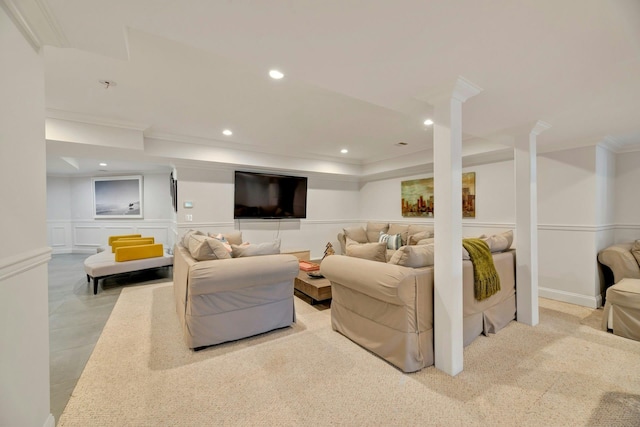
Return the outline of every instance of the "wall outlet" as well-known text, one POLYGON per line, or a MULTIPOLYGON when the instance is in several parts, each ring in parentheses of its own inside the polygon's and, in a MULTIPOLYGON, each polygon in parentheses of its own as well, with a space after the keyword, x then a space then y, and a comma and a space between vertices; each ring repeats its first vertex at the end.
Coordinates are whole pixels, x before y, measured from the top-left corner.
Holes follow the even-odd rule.
POLYGON ((187 214, 185 215, 185 219, 187 222, 191 222, 192 220, 192 214, 187 214))

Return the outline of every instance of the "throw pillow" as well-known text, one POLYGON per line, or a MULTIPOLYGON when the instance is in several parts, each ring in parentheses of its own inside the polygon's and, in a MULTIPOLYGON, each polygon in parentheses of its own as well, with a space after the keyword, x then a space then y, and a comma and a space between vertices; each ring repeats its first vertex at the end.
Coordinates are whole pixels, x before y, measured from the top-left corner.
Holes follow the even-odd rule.
POLYGON ((408 240, 407 244, 410 245, 414 245, 418 244, 419 241, 433 237, 433 231, 423 231, 413 234, 408 234, 408 240))
POLYGON ((401 234, 402 241, 402 245, 406 245, 407 243, 408 235, 408 231, 409 225, 407 224, 390 224, 387 233, 390 234, 401 234))
POLYGON ((373 261, 382 262, 386 262, 386 243, 381 242, 377 243, 350 244, 346 246, 346 255, 352 257, 361 258, 373 261))
POLYGON ((386 234, 380 230, 378 242, 382 242, 386 244, 387 249, 396 250, 402 246, 401 234, 390 235, 392 234, 386 234))
MULTIPOLYGON (((413 224, 409 224, 407 232, 408 234, 408 242, 412 235, 420 233, 425 233, 424 237, 420 238, 427 238, 434 236, 434 227, 431 225, 413 224)), ((421 239, 414 239, 417 241, 421 239)))
POLYGON ((436 241, 435 240, 432 236, 431 238, 422 239, 417 242, 416 245, 423 245, 432 244, 436 241))
POLYGON ((223 237, 231 244, 239 245, 242 244, 242 232, 240 231, 234 231, 230 232, 220 233, 217 234, 213 233, 209 233, 209 236, 214 238, 218 238, 218 236, 222 236, 223 237))
POLYGON ((632 246, 631 251, 633 255, 640 266, 640 240, 636 240, 634 243, 633 248, 632 246))
POLYGON ((430 266, 434 265, 434 244, 422 245, 404 246, 395 252, 389 261, 389 264, 394 264, 414 268, 430 266))
POLYGON ((203 235, 192 234, 189 238, 188 248, 191 255, 195 260, 200 261, 232 258, 230 254, 224 247, 220 241, 203 235))
POLYGON ((513 240, 513 231, 509 229, 509 231, 483 238, 488 245, 492 253, 505 251, 511 247, 513 240))
POLYGON ((343 229, 345 237, 351 239, 359 243, 367 243, 369 242, 366 231, 361 227, 351 227, 343 229))
POLYGON ((238 245, 231 244, 233 258, 257 256, 280 254, 280 246, 281 242, 279 238, 271 242, 262 243, 258 244, 238 245))
POLYGON ((368 222, 366 226, 366 231, 368 242, 375 243, 373 242, 378 242, 380 232, 387 233, 388 229, 388 224, 384 223, 368 222))
POLYGON ((190 229, 184 234, 182 239, 181 242, 183 247, 188 248, 189 246, 189 237, 192 235, 204 235, 204 233, 196 230, 190 229))
POLYGON ((211 236, 215 239, 221 242, 227 251, 230 253, 232 252, 231 244, 230 243, 222 234, 219 234, 215 236, 211 236))

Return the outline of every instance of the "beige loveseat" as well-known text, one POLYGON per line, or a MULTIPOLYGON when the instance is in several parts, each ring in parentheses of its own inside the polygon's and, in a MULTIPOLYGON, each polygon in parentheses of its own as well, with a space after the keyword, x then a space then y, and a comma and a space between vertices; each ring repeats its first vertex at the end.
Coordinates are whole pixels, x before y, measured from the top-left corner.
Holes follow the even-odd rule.
POLYGON ((299 271, 298 259, 292 255, 279 254, 279 247, 271 244, 240 246, 242 236, 236 232, 225 235, 233 249, 231 254, 215 239, 208 236, 186 233, 182 240, 174 246, 174 291, 176 307, 183 329, 186 342, 189 348, 195 349, 251 336, 291 325, 295 320, 294 300, 294 279, 299 271))
MULTIPOLYGON (((331 256, 324 259, 321 265, 321 273, 332 282, 332 328, 406 372, 414 372, 434 363, 433 333, 433 296, 434 289, 433 244, 428 240, 421 245, 406 245, 393 252, 388 262, 355 257, 367 252, 366 246, 375 247, 375 242, 345 248, 347 253, 353 253, 355 248, 361 250, 353 256, 331 256)), ((479 301, 474 298, 474 273, 471 261, 463 260, 463 338, 465 347, 481 334, 495 333, 507 325, 516 316, 515 279, 515 251, 509 249, 512 243, 512 231, 485 238, 493 252, 492 258, 500 279, 501 289, 489 298, 479 301)), ((352 230, 344 230, 346 235, 353 235, 352 230)), ((372 257, 380 258, 380 252, 372 257)))

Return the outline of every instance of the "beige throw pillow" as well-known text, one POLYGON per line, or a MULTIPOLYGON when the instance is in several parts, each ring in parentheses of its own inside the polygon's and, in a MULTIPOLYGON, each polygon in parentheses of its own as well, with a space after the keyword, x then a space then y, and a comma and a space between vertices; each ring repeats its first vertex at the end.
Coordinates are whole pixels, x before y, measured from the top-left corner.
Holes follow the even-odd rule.
POLYGON ((215 239, 202 235, 192 234, 189 238, 188 248, 191 255, 195 260, 199 261, 223 259, 227 259, 231 258, 230 253, 226 250, 221 242, 215 239))
POLYGON ((366 226, 366 231, 368 242, 378 242, 379 238, 380 232, 387 233, 388 228, 388 224, 384 223, 368 222, 366 226))
POLYGON ((488 245, 492 253, 505 251, 511 247, 513 240, 513 231, 509 229, 509 231, 487 237, 483 239, 488 245))
MULTIPOLYGON (((369 242, 366 231, 361 227, 351 227, 343 229, 345 237, 353 240, 359 243, 367 243, 369 242)), ((377 242, 377 235, 374 241, 377 242)))
POLYGON ((276 239, 276 241, 257 244, 238 245, 231 244, 233 257, 235 258, 267 255, 280 254, 280 239, 276 239))
POLYGON ((413 234, 408 234, 408 240, 407 244, 410 245, 414 245, 418 244, 419 241, 433 237, 433 231, 423 231, 413 234))
POLYGON ((632 253, 639 265, 640 267, 640 240, 636 240, 634 243, 634 244, 631 249, 631 251, 632 253))
POLYGON ((188 248, 189 246, 189 239, 191 235, 202 235, 203 237, 204 233, 203 232, 191 229, 190 228, 183 236, 181 242, 183 247, 188 248))
POLYGON ((435 265, 434 264, 434 247, 433 243, 428 245, 422 245, 404 246, 396 251, 389 261, 389 263, 408 267, 417 268, 435 265))
POLYGON ((382 262, 386 262, 386 243, 382 242, 378 243, 346 244, 346 255, 352 257, 361 258, 373 261, 382 262))
POLYGON ((239 245, 243 243, 242 238, 242 232, 240 231, 231 231, 233 232, 217 233, 209 233, 209 237, 219 238, 220 235, 226 239, 229 243, 230 244, 234 245, 239 245))

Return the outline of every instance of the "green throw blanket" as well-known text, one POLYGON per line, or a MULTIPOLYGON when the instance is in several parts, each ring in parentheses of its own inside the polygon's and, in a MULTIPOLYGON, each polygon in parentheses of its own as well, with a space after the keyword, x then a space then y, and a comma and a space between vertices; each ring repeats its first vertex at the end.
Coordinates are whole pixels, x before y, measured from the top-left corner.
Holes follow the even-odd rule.
POLYGON ((474 268, 474 293, 476 300, 483 300, 497 293, 500 289, 500 279, 494 265, 492 255, 486 242, 477 238, 469 238, 462 241, 463 246, 467 251, 474 268))

